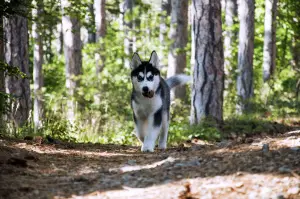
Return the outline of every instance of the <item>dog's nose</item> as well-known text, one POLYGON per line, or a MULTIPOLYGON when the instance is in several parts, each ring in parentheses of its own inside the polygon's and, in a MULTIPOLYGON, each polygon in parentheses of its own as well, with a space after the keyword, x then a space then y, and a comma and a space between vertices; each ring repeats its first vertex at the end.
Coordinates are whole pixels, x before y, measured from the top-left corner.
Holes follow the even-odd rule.
POLYGON ((145 86, 145 87, 142 88, 143 93, 144 92, 148 92, 149 90, 149 88, 145 86))

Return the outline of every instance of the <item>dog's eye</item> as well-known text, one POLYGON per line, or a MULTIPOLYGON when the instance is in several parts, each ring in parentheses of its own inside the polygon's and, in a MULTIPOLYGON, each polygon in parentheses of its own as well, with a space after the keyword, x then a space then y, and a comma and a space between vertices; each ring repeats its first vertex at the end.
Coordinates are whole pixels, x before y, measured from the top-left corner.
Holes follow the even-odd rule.
POLYGON ((152 75, 150 75, 147 79, 150 81, 152 81, 154 76, 152 75))
POLYGON ((138 81, 143 81, 144 78, 140 75, 137 76, 138 81))

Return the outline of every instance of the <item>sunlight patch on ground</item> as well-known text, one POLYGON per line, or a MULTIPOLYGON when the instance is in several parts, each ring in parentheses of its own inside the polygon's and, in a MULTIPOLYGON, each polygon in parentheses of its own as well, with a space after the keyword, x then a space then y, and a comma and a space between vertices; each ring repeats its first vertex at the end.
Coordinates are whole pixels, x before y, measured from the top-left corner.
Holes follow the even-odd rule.
POLYGON ((181 195, 188 194, 193 197, 198 198, 216 198, 216 196, 221 198, 226 195, 229 198, 276 198, 279 196, 287 197, 294 196, 300 192, 299 187, 300 180, 293 177, 288 177, 278 176, 271 174, 259 174, 239 173, 227 176, 218 176, 202 178, 188 179, 179 180, 143 188, 133 188, 125 186, 122 186, 122 190, 96 191, 80 196, 72 195, 71 199, 85 199, 87 198, 92 199, 105 198, 109 199, 122 198, 141 198, 145 199, 150 198, 177 198, 181 195), (186 189, 187 183, 191 192, 187 193, 186 189), (268 183, 265 183, 267 179, 268 183))
POLYGON ((145 169, 149 169, 154 168, 163 164, 168 163, 173 163, 173 162, 178 159, 176 159, 172 157, 169 157, 165 159, 160 161, 155 162, 151 164, 143 165, 144 166, 140 165, 133 165, 135 166, 126 165, 119 168, 114 168, 109 171, 114 171, 118 172, 119 171, 123 173, 132 171, 136 171, 145 169))
POLYGON ((121 153, 117 153, 113 151, 112 152, 100 151, 90 151, 82 150, 62 149, 56 149, 55 147, 51 146, 42 146, 44 147, 29 145, 25 143, 19 143, 14 145, 12 146, 14 146, 21 149, 25 149, 31 151, 42 154, 55 154, 74 155, 80 155, 90 157, 96 157, 94 156, 103 157, 122 156, 128 156, 128 157, 132 156, 131 154, 121 153))

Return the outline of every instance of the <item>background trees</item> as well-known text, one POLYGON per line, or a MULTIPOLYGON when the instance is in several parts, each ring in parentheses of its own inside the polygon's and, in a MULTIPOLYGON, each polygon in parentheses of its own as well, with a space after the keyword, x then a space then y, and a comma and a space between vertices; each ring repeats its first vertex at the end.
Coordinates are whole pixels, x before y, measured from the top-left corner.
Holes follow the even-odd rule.
MULTIPOLYGON (((29 77, 30 76, 29 69, 29 63, 28 40, 28 22, 26 18, 21 16, 13 15, 15 16, 10 16, 4 19, 4 25, 5 51, 5 61, 8 65, 18 67, 18 69, 29 77)), ((15 76, 8 76, 5 80, 6 92, 12 96, 13 98, 10 99, 10 111, 7 117, 18 127, 23 125, 27 122, 32 107, 31 102, 31 94, 30 89, 29 78, 19 78, 15 76)), ((15 7, 21 10, 26 10, 27 8, 21 4, 15 7)))
POLYGON ((238 113, 249 111, 250 107, 250 99, 253 95, 253 64, 254 42, 254 13, 255 1, 251 0, 243 0, 239 2, 238 8, 238 12, 240 24, 239 35, 238 61, 238 66, 237 89, 237 94, 239 98, 238 100, 237 109, 238 113))
POLYGON ((224 75, 222 35, 221 18, 221 6, 220 1, 213 1, 209 2, 205 1, 195 1, 193 3, 193 29, 192 34, 194 35, 195 45, 195 52, 194 56, 195 62, 193 74, 192 104, 191 115, 191 123, 194 124, 200 123, 202 119, 209 116, 220 122, 223 120, 223 97, 224 75))
MULTIPOLYGON (((176 74, 184 73, 184 70, 186 66, 186 46, 188 37, 187 32, 188 34, 187 24, 188 26, 188 1, 182 0, 172 0, 171 3, 172 10, 171 13, 171 21, 170 26, 169 37, 172 43, 169 50, 168 59, 168 69, 167 76, 170 77, 176 74)), ((174 97, 180 98, 184 100, 186 97, 186 91, 184 86, 175 88, 171 93, 171 96, 174 97)))
MULTIPOLYGON (((273 22, 269 23, 264 19, 271 13, 264 0, 253 1, 247 0, 227 0, 222 14, 219 1, 213 1, 208 5, 205 0, 195 1, 188 11, 188 1, 172 1, 168 0, 148 2, 144 1, 90 0, 37 0, 26 9, 27 19, 22 17, 25 9, 19 9, 19 4, 26 1, 18 0, 4 3, 3 9, 5 40, 1 40, 5 46, 5 63, 1 63, 0 80, 6 79, 6 91, 0 89, 4 102, 12 102, 13 106, 10 106, 8 122, 20 125, 30 121, 13 135, 26 135, 32 133, 32 127, 37 127, 38 134, 79 141, 127 143, 134 143, 135 139, 131 134, 133 127, 129 100, 131 87, 129 76, 130 70, 125 66, 133 51, 137 50, 143 59, 147 59, 152 50, 158 51, 162 68, 161 72, 164 77, 175 73, 184 71, 193 76, 192 89, 187 89, 180 102, 176 100, 172 103, 172 119, 170 129, 170 140, 185 139, 194 136, 217 138, 231 119, 243 117, 235 114, 247 114, 247 118, 274 119, 298 115, 300 86, 299 36, 300 4, 298 0, 283 0, 277 3, 277 13, 276 22, 273 13, 273 22), (273 77, 267 83, 269 90, 262 89, 266 85, 262 76, 265 55, 270 55, 270 51, 274 61, 266 71, 273 77), (207 125, 201 118, 210 117, 220 124, 217 130, 213 124, 207 125), (16 67, 28 75, 28 79, 22 79, 20 75, 12 76, 16 67), (272 40, 272 50, 269 46, 264 56, 264 37, 272 40), (269 37, 270 24, 274 24, 273 36, 269 37), (30 99, 38 108, 32 110, 30 99), (200 123, 201 127, 190 126, 190 120, 192 124, 200 123), (97 35, 96 41, 92 40, 93 34, 97 35), (12 115, 18 116, 17 123, 12 115), (45 110, 42 114, 35 110, 45 110), (226 94, 223 100, 223 89, 226 94), (276 72, 272 69, 276 64, 276 72)), ((183 92, 182 88, 174 92, 183 92)))

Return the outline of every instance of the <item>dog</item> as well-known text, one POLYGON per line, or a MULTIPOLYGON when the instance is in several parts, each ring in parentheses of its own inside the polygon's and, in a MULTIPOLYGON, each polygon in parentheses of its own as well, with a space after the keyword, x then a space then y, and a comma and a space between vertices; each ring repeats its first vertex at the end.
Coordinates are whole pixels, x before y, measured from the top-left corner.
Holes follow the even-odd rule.
POLYGON ((134 53, 130 64, 131 70, 132 91, 131 100, 131 107, 133 111, 133 117, 135 125, 135 134, 142 144, 141 151, 144 152, 153 152, 154 150, 156 141, 159 135, 158 149, 166 149, 167 145, 168 133, 170 117, 170 90, 176 86, 185 84, 191 80, 191 77, 187 75, 181 74, 173 76, 165 80, 160 76, 159 60, 156 52, 153 50, 149 61, 142 61, 137 53, 134 53))

